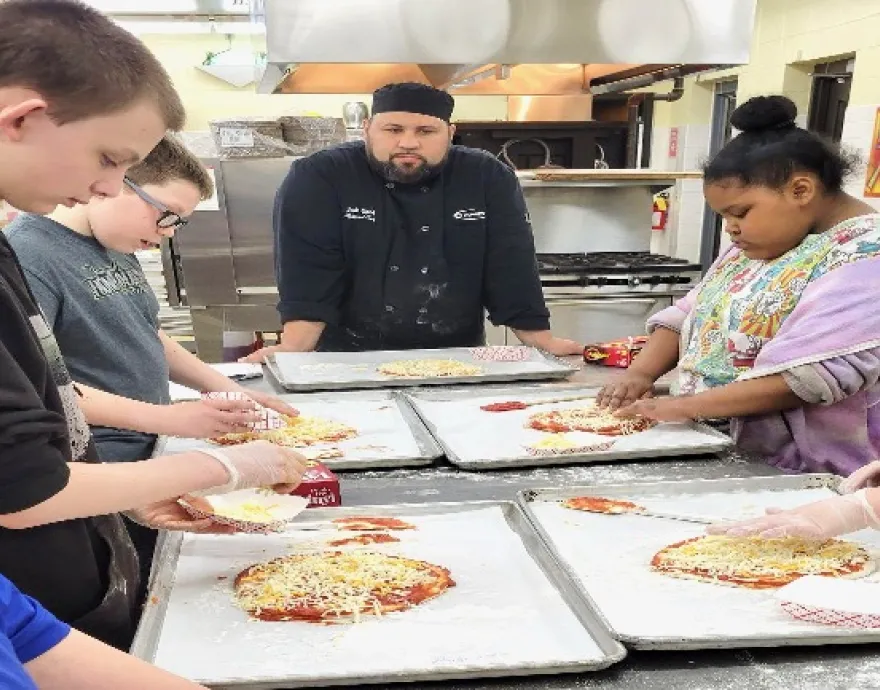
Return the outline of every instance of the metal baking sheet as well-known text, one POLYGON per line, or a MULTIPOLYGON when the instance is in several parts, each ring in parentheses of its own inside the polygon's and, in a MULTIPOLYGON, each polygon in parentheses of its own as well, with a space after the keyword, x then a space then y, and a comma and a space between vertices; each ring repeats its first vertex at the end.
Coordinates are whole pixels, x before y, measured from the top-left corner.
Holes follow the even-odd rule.
MULTIPOLYGON (((649 564, 656 552, 669 544, 704 534, 705 526, 629 515, 598 515, 562 508, 560 500, 582 495, 626 498, 653 509, 704 516, 716 519, 736 519, 760 516, 767 507, 790 508, 834 495, 840 479, 832 475, 782 475, 773 477, 577 487, 524 491, 517 497, 540 535, 615 637, 636 649, 698 649, 870 643, 880 642, 880 630, 856 630, 802 622, 788 615, 775 597, 775 590, 754 590, 674 578, 651 571, 649 564)), ((865 545, 873 556, 880 548, 880 532, 864 530, 844 538, 865 545)))
MULTIPOLYGON (((321 462, 331 469, 349 470, 422 466, 429 465, 442 456, 443 452, 416 414, 399 393, 391 391, 361 391, 332 394, 284 395, 280 397, 305 415, 324 417, 351 425, 359 431, 358 437, 341 442, 312 445, 312 449, 337 448, 344 453, 343 457, 322 459, 321 462)), ((161 437, 153 455, 180 453, 212 446, 206 440, 161 437)))
POLYGON ((471 348, 446 348, 397 351, 278 353, 268 359, 266 367, 282 386, 290 391, 337 390, 368 388, 392 388, 431 385, 452 385, 468 383, 487 383, 520 380, 548 380, 565 378, 577 371, 576 367, 534 348, 529 348, 529 358, 519 362, 498 362, 478 360, 471 354, 471 348), (377 366, 396 361, 418 359, 448 359, 482 367, 482 374, 472 376, 411 378, 395 378, 378 373, 377 366))
POLYGON ((382 685, 398 682, 565 673, 602 669, 624 658, 625 651, 596 620, 565 573, 561 572, 515 502, 489 501, 308 510, 302 520, 321 521, 351 515, 390 515, 416 524, 417 530, 396 533, 401 543, 372 545, 368 549, 426 560, 448 568, 457 585, 436 599, 407 611, 348 625, 317 625, 293 622, 269 623, 252 621, 233 604, 231 586, 236 574, 249 565, 299 550, 327 548, 327 539, 340 536, 339 531, 225 536, 169 534, 158 554, 152 592, 131 653, 158 666, 214 688, 257 690, 371 683, 382 685))
POLYGON ((609 437, 574 431, 564 435, 574 441, 593 445, 613 440, 613 445, 607 450, 540 456, 531 455, 525 447, 545 437, 547 433, 527 428, 527 419, 535 412, 576 407, 586 402, 580 401, 532 407, 525 410, 502 412, 487 412, 480 409, 484 404, 509 400, 527 402, 576 395, 596 395, 599 389, 574 385, 528 386, 494 386, 490 388, 410 391, 405 396, 440 444, 450 462, 467 469, 477 470, 655 458, 659 457, 697 455, 719 452, 733 443, 729 437, 703 424, 660 424, 649 430, 629 436, 609 437))

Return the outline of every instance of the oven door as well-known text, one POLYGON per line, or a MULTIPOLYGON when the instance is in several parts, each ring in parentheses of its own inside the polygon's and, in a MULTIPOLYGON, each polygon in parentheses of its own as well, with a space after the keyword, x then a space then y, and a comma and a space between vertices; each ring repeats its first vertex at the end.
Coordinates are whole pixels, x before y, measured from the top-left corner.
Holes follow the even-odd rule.
POLYGON ((554 336, 571 339, 581 343, 605 342, 631 336, 644 335, 647 319, 656 313, 672 305, 674 296, 650 296, 606 298, 574 297, 556 298, 548 297, 546 302, 551 316, 551 328, 554 336))

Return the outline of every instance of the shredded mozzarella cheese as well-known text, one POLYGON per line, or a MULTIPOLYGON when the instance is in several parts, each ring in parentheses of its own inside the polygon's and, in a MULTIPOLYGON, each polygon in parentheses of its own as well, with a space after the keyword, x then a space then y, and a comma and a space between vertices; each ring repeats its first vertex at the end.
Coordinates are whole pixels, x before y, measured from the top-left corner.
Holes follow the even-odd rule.
POLYGON ((552 426, 560 427, 558 434, 567 431, 574 431, 595 432, 601 430, 614 429, 615 434, 624 435, 630 435, 644 430, 653 424, 647 422, 644 418, 618 417, 611 410, 600 408, 595 403, 576 408, 539 412, 530 416, 528 425, 537 427, 542 430, 553 431, 552 426))
POLYGON ((404 360, 391 362, 378 366, 378 372, 385 375, 406 378, 418 378, 464 376, 473 376, 481 374, 483 370, 478 366, 466 364, 455 360, 429 359, 421 360, 404 360))
POLYGON ((335 442, 356 437, 358 433, 356 429, 342 423, 317 417, 296 416, 298 417, 287 417, 285 426, 277 429, 257 432, 246 432, 238 434, 228 434, 217 439, 221 443, 243 443, 255 440, 266 440, 287 447, 303 447, 325 442, 335 442))

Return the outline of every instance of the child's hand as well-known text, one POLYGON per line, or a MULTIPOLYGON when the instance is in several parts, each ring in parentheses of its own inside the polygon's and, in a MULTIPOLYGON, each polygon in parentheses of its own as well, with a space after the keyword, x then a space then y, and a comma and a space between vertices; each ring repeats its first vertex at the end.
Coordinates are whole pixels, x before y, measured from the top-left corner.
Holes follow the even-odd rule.
POLYGON ((666 397, 664 398, 640 400, 618 410, 617 415, 623 417, 643 417, 661 422, 685 422, 693 420, 698 416, 689 407, 687 397, 666 397))
POLYGON ((603 387, 597 397, 597 403, 600 408, 607 408, 614 410, 630 405, 641 399, 653 396, 654 379, 649 376, 635 372, 628 372, 619 379, 603 387))

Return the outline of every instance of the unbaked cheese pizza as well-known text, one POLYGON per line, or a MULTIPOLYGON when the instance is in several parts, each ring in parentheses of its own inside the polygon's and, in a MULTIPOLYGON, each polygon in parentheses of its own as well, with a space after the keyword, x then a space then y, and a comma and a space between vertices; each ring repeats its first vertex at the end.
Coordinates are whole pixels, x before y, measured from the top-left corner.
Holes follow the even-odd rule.
POLYGON ((377 616, 407 609, 439 596, 455 584, 446 568, 415 559, 361 551, 340 552, 334 551, 290 555, 251 566, 240 573, 234 581, 236 603, 252 617, 264 621, 357 622, 364 616, 377 616))
POLYGON ((356 437, 358 433, 356 429, 342 423, 317 417, 299 416, 285 418, 285 425, 278 429, 233 433, 207 440, 217 445, 236 445, 258 440, 266 440, 281 446, 290 447, 305 447, 320 443, 335 443, 356 437))
POLYGON ((723 535, 707 535, 675 543, 660 550, 651 561, 652 569, 665 575, 714 583, 757 589, 778 588, 808 575, 844 578, 859 578, 871 574, 875 566, 866 550, 857 544, 834 539, 816 541, 797 537, 770 539, 755 537, 735 537, 723 535))
POLYGON ((405 360, 390 362, 378 366, 377 371, 381 374, 392 377, 401 378, 420 378, 476 376, 483 372, 481 367, 464 363, 459 361, 447 359, 422 359, 420 360, 405 360))
POLYGON ((612 410, 600 408, 594 404, 574 408, 546 411, 532 414, 528 419, 527 426, 536 430, 553 433, 564 433, 576 431, 592 433, 605 436, 621 436, 635 434, 651 428, 657 423, 649 419, 641 417, 617 417, 612 410))

